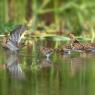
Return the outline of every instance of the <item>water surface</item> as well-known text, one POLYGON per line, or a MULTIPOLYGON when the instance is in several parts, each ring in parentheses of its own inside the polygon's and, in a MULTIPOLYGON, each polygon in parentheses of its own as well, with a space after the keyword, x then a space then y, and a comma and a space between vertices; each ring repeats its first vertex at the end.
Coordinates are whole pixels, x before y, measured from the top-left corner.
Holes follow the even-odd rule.
POLYGON ((1 54, 0 55, 0 95, 95 95, 95 56, 93 55, 77 56, 60 56, 56 54, 52 55, 52 57, 51 58, 47 60, 46 58, 41 56, 38 53, 34 54, 33 53, 29 51, 23 52, 23 51, 18 54, 11 54, 2 49, 0 49, 1 54))

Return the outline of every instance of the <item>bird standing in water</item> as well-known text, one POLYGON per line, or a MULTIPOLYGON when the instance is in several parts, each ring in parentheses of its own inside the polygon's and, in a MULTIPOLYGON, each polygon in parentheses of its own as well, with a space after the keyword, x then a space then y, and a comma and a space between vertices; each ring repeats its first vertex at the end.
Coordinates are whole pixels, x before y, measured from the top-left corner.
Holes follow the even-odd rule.
POLYGON ((84 49, 84 45, 79 42, 75 37, 73 34, 69 34, 70 39, 71 39, 70 43, 71 45, 71 49, 77 51, 83 51, 84 49))
POLYGON ((13 52, 18 51, 20 47, 20 43, 23 35, 27 29, 27 26, 25 25, 19 25, 10 33, 10 37, 9 38, 5 38, 3 41, 3 42, 2 46, 7 49, 13 52))
POLYGON ((62 45, 61 47, 54 49, 56 53, 60 54, 61 55, 68 55, 72 52, 70 52, 71 50, 71 46, 69 45, 62 45))
POLYGON ((49 58, 53 52, 53 49, 51 48, 44 48, 46 47, 42 48, 41 47, 40 51, 43 55, 47 57, 48 60, 49 58))
POLYGON ((71 46, 72 50, 77 51, 88 53, 89 52, 95 52, 95 44, 86 44, 88 43, 85 44, 81 43, 77 40, 73 34, 70 34, 69 36, 71 40, 71 46))

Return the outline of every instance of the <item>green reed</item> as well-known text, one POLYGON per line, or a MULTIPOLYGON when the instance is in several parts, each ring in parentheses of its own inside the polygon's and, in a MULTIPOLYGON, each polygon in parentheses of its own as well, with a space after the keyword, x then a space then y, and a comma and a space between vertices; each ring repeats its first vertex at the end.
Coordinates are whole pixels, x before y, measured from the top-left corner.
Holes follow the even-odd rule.
MULTIPOLYGON (((32 32, 35 32, 37 26, 42 22, 46 23, 45 22, 45 20, 40 19, 40 17, 47 13, 52 13, 53 15, 54 21, 51 22, 52 25, 53 23, 56 27, 60 27, 60 20, 63 24, 62 27, 65 28, 67 28, 69 32, 72 32, 79 36, 80 35, 84 33, 85 33, 86 36, 86 33, 92 35, 90 36, 92 43, 95 39, 95 32, 94 34, 95 28, 94 24, 95 18, 94 20, 95 14, 95 1, 93 0, 79 0, 81 1, 73 0, 40 0, 23 0, 23 3, 22 0, 13 0, 9 1, 5 0, 1 0, 0 3, 0 23, 1 21, 0 28, 0 32, 3 32, 7 29, 2 29, 2 25, 4 25, 5 27, 6 22, 9 28, 11 27, 8 24, 12 23, 13 25, 16 24, 20 24, 27 23, 31 20, 33 21, 29 24, 31 24, 32 32), (13 3, 12 4, 11 8, 8 7, 10 7, 9 3, 13 3), (28 16, 29 19, 28 20, 26 19, 27 17, 25 16, 28 16), (29 4, 29 8, 27 7, 28 5, 26 4, 29 4), (26 12, 29 10, 30 10, 30 12, 26 12), (31 1, 31 4, 28 3, 31 1), (12 20, 11 18, 12 15, 12 20), (29 13, 31 14, 28 14, 29 13)), ((50 29, 50 27, 48 26, 49 28, 47 29, 50 29)), ((46 26, 45 24, 44 28, 46 26)), ((8 28, 7 31, 9 31, 8 28)), ((60 30, 59 31, 60 33, 60 30)))

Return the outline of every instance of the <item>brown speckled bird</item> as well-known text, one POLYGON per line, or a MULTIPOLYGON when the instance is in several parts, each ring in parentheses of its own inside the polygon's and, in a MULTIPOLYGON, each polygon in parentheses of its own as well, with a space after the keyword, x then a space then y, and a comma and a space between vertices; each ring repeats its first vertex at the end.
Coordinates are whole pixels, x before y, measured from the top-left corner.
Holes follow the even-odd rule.
POLYGON ((45 56, 48 58, 50 57, 53 52, 53 49, 52 48, 48 48, 44 47, 40 49, 40 52, 45 56))
POLYGON ((71 40, 70 43, 71 41, 71 46, 72 50, 74 50, 84 52, 95 52, 95 44, 89 43, 83 44, 78 41, 73 34, 70 34, 69 36, 71 40))
POLYGON ((58 48, 54 49, 55 51, 56 52, 61 55, 70 54, 71 48, 71 46, 69 45, 64 45, 58 48))
POLYGON ((84 49, 84 45, 77 40, 73 34, 69 34, 69 36, 71 40, 70 41, 71 49, 74 50, 79 51, 83 51, 84 49))

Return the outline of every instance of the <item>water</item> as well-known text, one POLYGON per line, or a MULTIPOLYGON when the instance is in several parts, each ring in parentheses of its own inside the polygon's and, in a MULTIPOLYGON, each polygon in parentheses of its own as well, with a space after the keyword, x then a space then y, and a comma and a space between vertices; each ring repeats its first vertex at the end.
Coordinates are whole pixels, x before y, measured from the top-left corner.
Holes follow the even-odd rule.
POLYGON ((11 54, 7 53, 2 49, 0 49, 0 90, 0 95, 95 95, 95 56, 87 54, 89 55, 67 56, 60 56, 56 54, 52 55, 52 57, 51 58, 47 60, 47 59, 37 54, 34 55, 31 53, 26 54, 28 53, 21 52, 18 54, 11 54))

